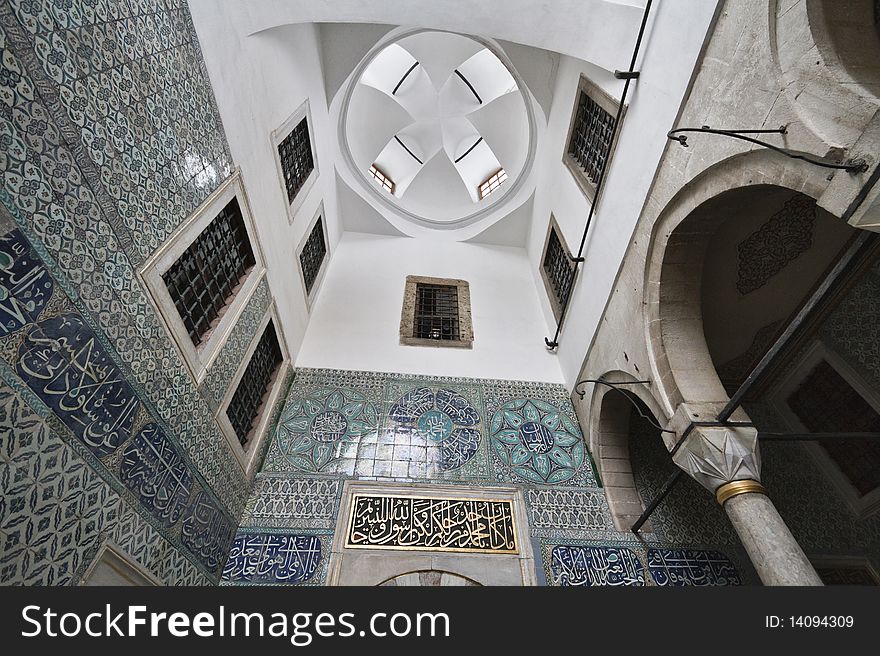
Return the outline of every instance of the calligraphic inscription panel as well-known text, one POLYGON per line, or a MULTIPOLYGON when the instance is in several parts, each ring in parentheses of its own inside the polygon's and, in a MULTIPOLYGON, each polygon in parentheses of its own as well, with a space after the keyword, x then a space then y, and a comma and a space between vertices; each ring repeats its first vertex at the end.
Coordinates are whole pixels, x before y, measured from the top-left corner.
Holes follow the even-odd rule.
POLYGON ((346 547, 353 548, 388 549, 403 550, 407 549, 507 554, 518 553, 515 531, 513 500, 463 499, 375 495, 353 495, 346 547))
POLYGON ((741 581, 734 564, 721 552, 687 549, 673 549, 653 548, 648 550, 648 566, 652 577, 658 586, 714 586, 741 585, 741 581))
POLYGON ((551 551, 551 570, 554 584, 564 586, 645 586, 644 568, 635 552, 628 548, 620 547, 557 545, 551 551))
POLYGON ((291 584, 304 583, 312 579, 317 571, 322 560, 322 547, 320 538, 314 535, 262 534, 238 534, 232 545, 223 572, 223 580, 231 582, 282 584, 291 584))

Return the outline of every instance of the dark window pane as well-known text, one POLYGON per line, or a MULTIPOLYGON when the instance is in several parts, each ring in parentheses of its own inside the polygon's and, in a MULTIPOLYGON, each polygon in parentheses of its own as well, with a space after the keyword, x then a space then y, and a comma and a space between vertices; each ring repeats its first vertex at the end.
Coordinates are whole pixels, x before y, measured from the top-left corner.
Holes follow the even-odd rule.
POLYGON ((307 119, 303 118, 288 136, 279 144, 278 148, 289 204, 293 200, 314 168, 312 153, 308 128, 307 119))
POLYGON ((414 337, 439 340, 460 340, 458 305, 458 288, 453 285, 438 285, 417 283, 416 292, 416 305, 414 319, 414 337))
POLYGON ((221 312, 255 262, 237 199, 233 198, 162 277, 194 344, 198 346, 220 318, 221 312))
POLYGON ((272 320, 267 325, 240 381, 226 412, 240 442, 244 446, 255 421, 258 417, 264 396, 268 391, 272 378, 283 359, 272 320))
POLYGON ((561 306, 565 304, 571 289, 574 277, 574 264, 568 256, 554 226, 551 230, 543 263, 543 267, 555 295, 557 303, 561 306))
MULTIPOLYGON (((865 400, 829 363, 823 361, 813 369, 800 386, 786 401, 805 427, 811 432, 819 433, 834 432, 880 432, 880 416, 865 400)), ((869 493, 880 485, 880 439, 834 438, 819 441, 821 445, 862 496, 869 493)))
POLYGON ((599 177, 606 163, 606 158, 612 138, 614 129, 614 117, 606 111, 583 91, 580 90, 578 107, 570 141, 568 151, 584 171, 586 175, 594 185, 598 183, 599 177))
POLYGON ((324 238, 322 222, 322 217, 319 217, 306 242, 300 255, 300 260, 302 271, 307 293, 310 293, 312 287, 316 279, 326 253, 326 246, 324 238))

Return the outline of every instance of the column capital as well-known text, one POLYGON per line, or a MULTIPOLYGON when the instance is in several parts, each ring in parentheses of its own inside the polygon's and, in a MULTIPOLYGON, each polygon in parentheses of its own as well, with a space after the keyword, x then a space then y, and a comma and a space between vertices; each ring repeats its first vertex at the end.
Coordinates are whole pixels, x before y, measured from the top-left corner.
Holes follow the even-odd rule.
MULTIPOLYGON (((743 426, 694 426, 674 455, 672 461, 707 489, 714 494, 720 486, 735 481, 760 481, 760 458, 758 448, 758 434, 756 428, 743 426)), ((691 414, 686 408, 681 414, 677 410, 669 427, 675 431, 679 440, 690 423, 682 420, 691 414)))

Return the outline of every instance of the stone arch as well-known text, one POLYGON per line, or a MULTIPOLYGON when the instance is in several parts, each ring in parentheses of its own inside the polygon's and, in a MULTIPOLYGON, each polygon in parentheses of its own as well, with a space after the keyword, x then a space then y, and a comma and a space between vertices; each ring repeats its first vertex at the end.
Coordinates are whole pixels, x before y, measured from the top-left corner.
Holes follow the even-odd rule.
POLYGON ((403 573, 389 578, 378 584, 378 586, 417 586, 440 587, 464 587, 483 586, 479 582, 467 577, 451 572, 432 569, 430 570, 419 570, 403 573))
POLYGON ((751 151, 727 159, 709 168, 682 188, 665 207, 653 227, 645 271, 646 327, 650 364, 664 413, 670 417, 680 403, 721 402, 728 398, 714 365, 704 334, 701 301, 701 283, 703 259, 710 239, 723 220, 706 212, 696 216, 694 211, 727 192, 749 188, 782 187, 817 199, 827 184, 825 170, 802 162, 787 160, 767 151, 751 151))
POLYGON ((833 0, 801 0, 791 3, 777 1, 770 4, 770 34, 773 56, 781 75, 785 94, 801 121, 832 148, 846 148, 856 141, 880 105, 880 42, 875 25, 874 0, 850 0, 845 3, 833 0))
MULTIPOLYGON (((634 385, 617 390, 601 385, 595 385, 591 407, 599 409, 593 413, 594 420, 591 427, 591 450, 595 458, 615 527, 618 531, 628 531, 644 510, 644 501, 640 496, 636 486, 629 452, 630 438, 630 422, 634 405, 640 406, 641 413, 646 414, 651 422, 657 423, 657 417, 662 416, 659 405, 644 385, 634 385)), ((635 380, 630 374, 616 370, 602 375, 601 380, 628 382, 635 380)), ((652 531, 649 521, 643 530, 652 531)))

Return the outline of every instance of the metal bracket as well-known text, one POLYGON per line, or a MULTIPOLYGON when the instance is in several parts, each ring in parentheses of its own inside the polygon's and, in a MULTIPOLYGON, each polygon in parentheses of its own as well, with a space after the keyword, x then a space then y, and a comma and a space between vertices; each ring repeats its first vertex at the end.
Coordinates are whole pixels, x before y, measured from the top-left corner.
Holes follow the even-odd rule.
POLYGON ((626 71, 614 70, 614 77, 618 79, 629 80, 638 79, 640 75, 640 71, 626 71))

